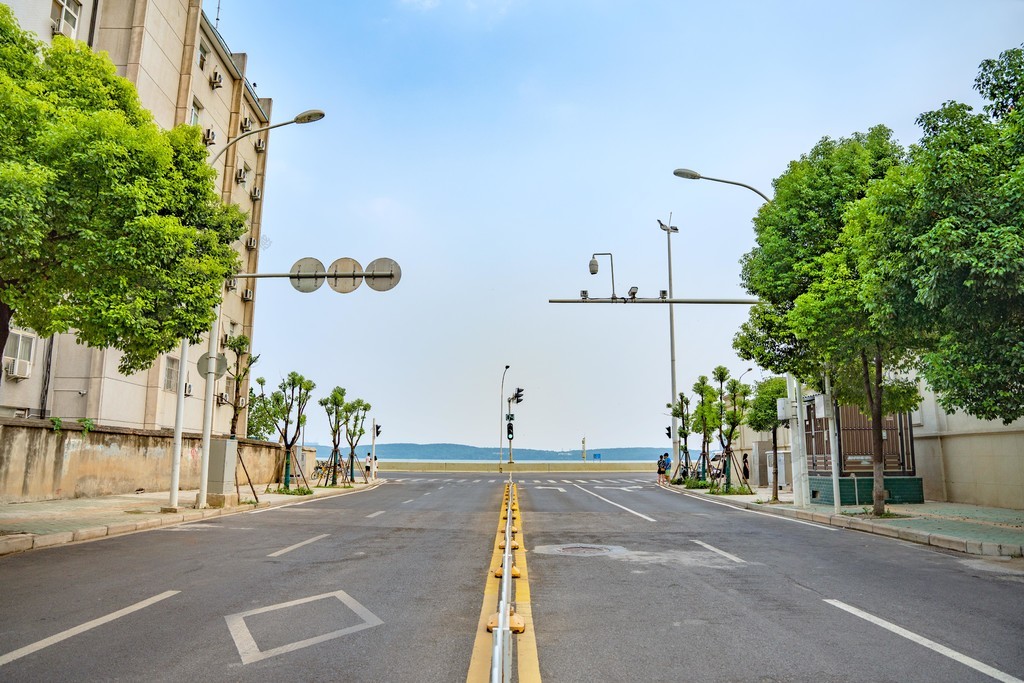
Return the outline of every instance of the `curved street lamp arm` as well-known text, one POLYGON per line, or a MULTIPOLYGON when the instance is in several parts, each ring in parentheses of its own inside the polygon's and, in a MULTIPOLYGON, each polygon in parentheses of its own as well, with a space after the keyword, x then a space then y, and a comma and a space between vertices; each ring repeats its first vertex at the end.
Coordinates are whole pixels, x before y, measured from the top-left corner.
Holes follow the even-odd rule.
POLYGON ((773 200, 757 189, 744 183, 723 179, 716 178, 705 176, 701 176, 702 179, 710 180, 711 181, 734 185, 746 188, 754 192, 763 198, 767 202, 769 203, 773 200))

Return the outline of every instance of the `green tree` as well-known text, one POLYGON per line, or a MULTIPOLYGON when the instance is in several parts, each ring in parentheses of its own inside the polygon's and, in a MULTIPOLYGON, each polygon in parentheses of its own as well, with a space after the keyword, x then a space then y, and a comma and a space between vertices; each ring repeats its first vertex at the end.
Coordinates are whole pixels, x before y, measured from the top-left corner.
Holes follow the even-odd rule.
POLYGON ((276 419, 272 412, 270 399, 265 393, 265 378, 259 377, 255 379, 261 390, 258 395, 250 384, 247 420, 247 438, 266 441, 276 430, 276 419))
POLYGON ((371 405, 367 402, 358 398, 353 401, 344 403, 338 413, 345 432, 346 441, 350 447, 350 454, 349 461, 350 475, 353 481, 355 473, 355 449, 361 437, 365 434, 364 424, 367 413, 371 410, 371 405))
POLYGON ((682 458, 677 458, 676 470, 671 479, 675 480, 682 465, 685 476, 689 476, 691 465, 688 444, 688 437, 691 432, 691 422, 690 399, 684 393, 679 392, 679 400, 675 403, 666 404, 666 407, 670 409, 671 415, 679 420, 678 432, 681 442, 682 458))
POLYGON ((691 418, 691 432, 701 435, 700 474, 702 480, 710 467, 709 452, 714 433, 720 423, 714 387, 709 382, 707 376, 701 375, 693 386, 693 390, 697 395, 697 402, 691 418))
POLYGON ((964 410, 980 418, 1012 421, 1024 415, 1024 190, 1024 50, 1017 48, 1003 52, 998 59, 983 61, 974 87, 989 101, 983 114, 954 101, 918 118, 924 137, 912 148, 909 166, 891 171, 850 211, 850 223, 856 228, 862 268, 874 289, 875 315, 906 321, 924 332, 929 343, 922 350, 920 371, 947 411, 964 410))
POLYGON ((860 244, 855 230, 847 230, 847 211, 866 194, 869 185, 903 164, 905 155, 886 127, 880 126, 841 140, 822 139, 810 152, 791 164, 775 183, 776 197, 754 218, 758 245, 744 257, 742 275, 745 287, 762 301, 734 345, 739 351, 760 360, 766 356, 773 372, 791 372, 818 383, 827 371, 836 380, 837 396, 843 402, 856 404, 871 417, 872 427, 875 513, 884 513, 882 415, 889 409, 906 409, 918 401, 915 386, 904 377, 921 340, 912 327, 877 310, 874 305, 875 283, 862 276, 860 244), (771 337, 778 341, 762 353, 756 350, 758 340, 771 337), (757 330, 755 326, 767 321, 769 328, 757 330))
MULTIPOLYGON (((237 436, 237 424, 242 411, 246 408, 247 403, 243 396, 243 388, 251 372, 251 368, 259 359, 259 355, 251 355, 250 350, 250 340, 246 335, 228 336, 224 346, 234 354, 234 360, 227 369, 227 373, 233 381, 233 392, 230 398, 230 404, 232 408, 232 416, 230 424, 230 436, 233 438, 237 436)), ((248 393, 252 395, 251 389, 248 393)))
POLYGON ((19 28, 9 8, 0 4, 0 194, 0 349, 6 343, 12 319, 45 335, 73 330, 81 343, 119 349, 123 354, 119 369, 125 374, 143 369, 186 337, 195 342, 209 326, 226 277, 237 270, 238 258, 231 244, 244 232, 245 216, 238 208, 220 203, 214 186, 215 172, 206 164, 207 150, 196 127, 182 126, 163 132, 141 106, 132 83, 118 76, 108 57, 93 53, 87 46, 56 35, 51 47, 38 42, 19 28))
POLYGON ((337 486, 337 472, 340 462, 340 446, 341 432, 344 425, 343 414, 345 403, 346 389, 336 386, 329 395, 319 400, 319 404, 325 409, 331 433, 333 446, 330 463, 331 473, 331 486, 337 486))
POLYGON ((306 422, 305 408, 316 385, 313 381, 293 371, 279 385, 278 390, 273 392, 269 398, 268 410, 273 415, 284 453, 284 489, 290 489, 291 467, 291 456, 294 447, 306 422))
POLYGON ((779 427, 789 424, 778 418, 777 399, 788 397, 785 377, 770 377, 759 382, 755 385, 753 398, 747 418, 747 424, 753 430, 759 432, 770 432, 772 436, 773 456, 772 465, 773 471, 772 502, 778 502, 778 443, 777 432, 779 427))

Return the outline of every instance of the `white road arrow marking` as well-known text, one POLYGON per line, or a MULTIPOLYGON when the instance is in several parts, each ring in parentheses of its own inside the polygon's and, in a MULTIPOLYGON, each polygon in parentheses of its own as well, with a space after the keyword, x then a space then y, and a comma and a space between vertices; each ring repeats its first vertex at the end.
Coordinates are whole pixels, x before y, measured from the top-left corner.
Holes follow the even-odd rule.
POLYGON ((563 493, 567 491, 564 488, 555 486, 535 486, 534 489, 551 489, 556 490, 563 493))

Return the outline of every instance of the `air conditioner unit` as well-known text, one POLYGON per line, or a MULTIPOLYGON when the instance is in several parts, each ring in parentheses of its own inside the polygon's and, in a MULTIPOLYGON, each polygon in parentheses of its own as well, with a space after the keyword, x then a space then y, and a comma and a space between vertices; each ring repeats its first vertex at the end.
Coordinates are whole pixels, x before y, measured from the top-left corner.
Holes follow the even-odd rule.
POLYGON ((250 117, 246 116, 241 120, 240 127, 242 132, 249 132, 252 128, 252 121, 250 117))
POLYGON ((224 405, 229 403, 229 396, 227 392, 222 392, 218 394, 216 398, 218 405, 224 405))
POLYGON ((238 278, 231 278, 226 281, 225 285, 227 290, 233 290, 237 289, 238 283, 238 278))
POLYGON ((222 336, 221 343, 222 345, 226 345, 231 337, 231 333, 224 333, 222 336))
POLYGON ((54 36, 61 34, 71 38, 75 30, 72 26, 62 20, 51 20, 51 35, 54 36))
POLYGON ((266 140, 261 138, 256 138, 254 145, 255 151, 259 153, 266 151, 266 140))
POLYGON ((242 184, 246 182, 247 178, 247 173, 245 169, 241 168, 236 171, 235 178, 236 183, 242 184))
POLYGON ((239 398, 239 401, 237 405, 238 408, 245 408, 247 404, 247 400, 244 396, 239 398))
POLYGON ((216 136, 216 132, 211 128, 209 128, 204 131, 203 136, 203 142, 208 146, 215 144, 216 136))
POLYGON ((193 392, 193 387, 191 383, 187 382, 186 381, 184 388, 184 395, 187 396, 191 396, 193 392))
POLYGON ((5 366, 5 370, 8 378, 17 380, 28 379, 31 375, 31 364, 30 360, 14 359, 13 358, 8 360, 5 366))
POLYGON ((254 292, 250 289, 244 289, 242 295, 242 301, 252 301, 254 297, 254 292))
POLYGON ((262 197, 262 192, 260 187, 254 187, 251 192, 251 197, 253 201, 259 201, 262 197))
POLYGON ((255 237, 251 237, 246 240, 245 246, 248 250, 254 250, 258 248, 258 239, 255 237))
POLYGON ((223 75, 217 70, 215 68, 210 77, 210 84, 213 89, 219 88, 223 86, 223 75))

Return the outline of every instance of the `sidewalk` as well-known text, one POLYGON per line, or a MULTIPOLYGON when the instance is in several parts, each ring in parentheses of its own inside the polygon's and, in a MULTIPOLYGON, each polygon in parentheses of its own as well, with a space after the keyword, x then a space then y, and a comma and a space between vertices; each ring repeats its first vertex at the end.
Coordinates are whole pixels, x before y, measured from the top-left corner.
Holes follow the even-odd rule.
MULTIPOLYGON (((780 504, 768 504, 772 491, 768 488, 759 488, 751 495, 715 495, 714 499, 738 504, 752 510, 887 536, 975 555, 1021 557, 1024 552, 1024 511, 953 503, 929 502, 921 504, 886 504, 887 511, 902 517, 874 519, 865 514, 865 506, 844 506, 837 515, 832 505, 812 505, 807 508, 797 508, 794 504, 792 491, 779 491, 780 504)), ((690 493, 709 495, 703 490, 693 489, 690 493)))
POLYGON ((277 507, 317 498, 343 495, 378 486, 383 480, 371 484, 357 483, 351 488, 315 488, 312 495, 301 496, 257 491, 260 503, 256 503, 250 490, 244 490, 239 505, 234 507, 194 509, 190 508, 197 498, 198 490, 179 491, 178 512, 166 513, 160 510, 169 505, 169 491, 147 492, 88 498, 53 500, 35 502, 0 504, 0 555, 80 541, 84 541, 269 507, 277 507))

